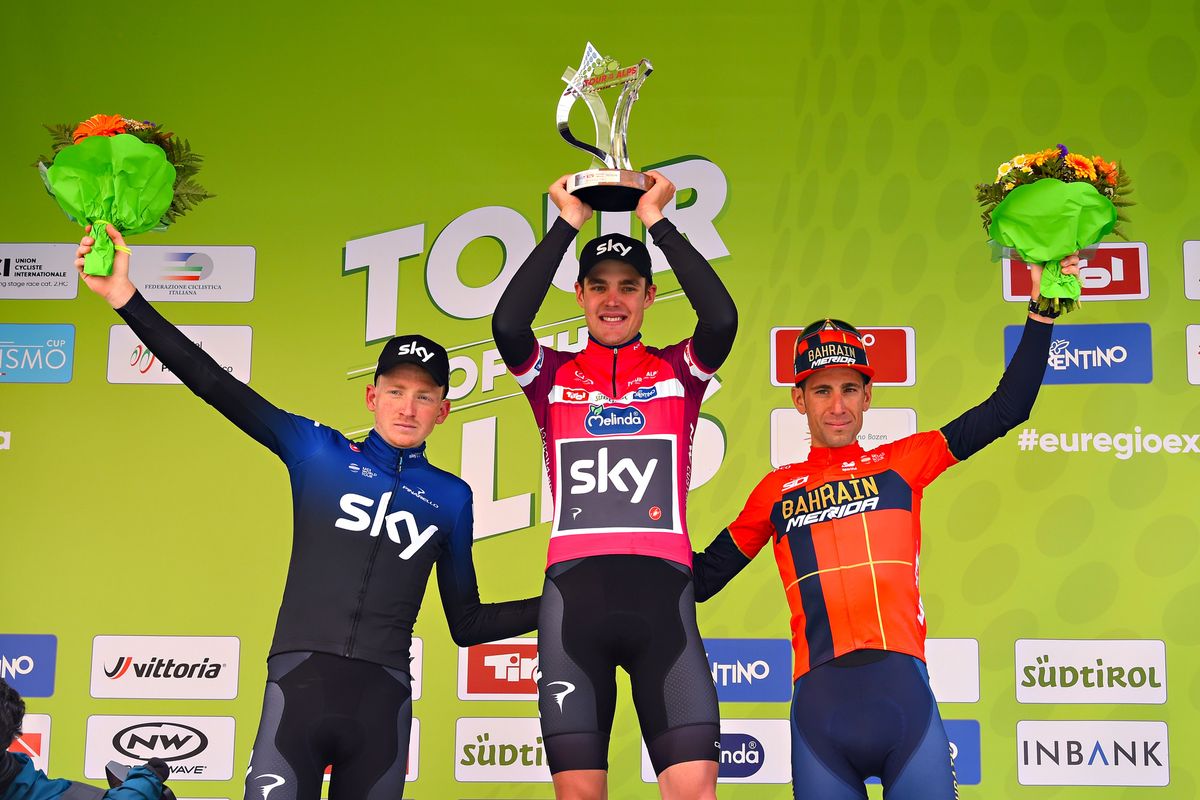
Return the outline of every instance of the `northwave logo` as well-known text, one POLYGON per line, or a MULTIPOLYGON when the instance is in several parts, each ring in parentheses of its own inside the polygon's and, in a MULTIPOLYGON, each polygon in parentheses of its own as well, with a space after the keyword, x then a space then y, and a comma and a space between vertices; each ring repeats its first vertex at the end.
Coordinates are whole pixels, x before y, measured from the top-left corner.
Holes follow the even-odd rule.
POLYGON ((120 754, 140 762, 156 757, 168 762, 185 760, 201 754, 208 747, 208 737, 197 728, 176 723, 155 722, 136 725, 121 730, 113 737, 112 744, 120 754))
POLYGON ((597 436, 632 434, 640 433, 644 428, 646 423, 646 417, 636 408, 623 406, 609 406, 593 405, 585 419, 585 429, 590 435, 597 436))

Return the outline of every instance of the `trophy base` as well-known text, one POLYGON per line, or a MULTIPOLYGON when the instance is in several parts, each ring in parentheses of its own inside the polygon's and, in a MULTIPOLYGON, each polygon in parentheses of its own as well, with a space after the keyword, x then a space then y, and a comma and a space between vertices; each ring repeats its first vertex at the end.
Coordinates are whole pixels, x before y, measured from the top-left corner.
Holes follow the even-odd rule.
POLYGON ((606 169, 595 169, 573 174, 568 183, 568 191, 596 210, 601 211, 631 211, 635 209, 640 199, 653 182, 645 173, 628 170, 606 169))

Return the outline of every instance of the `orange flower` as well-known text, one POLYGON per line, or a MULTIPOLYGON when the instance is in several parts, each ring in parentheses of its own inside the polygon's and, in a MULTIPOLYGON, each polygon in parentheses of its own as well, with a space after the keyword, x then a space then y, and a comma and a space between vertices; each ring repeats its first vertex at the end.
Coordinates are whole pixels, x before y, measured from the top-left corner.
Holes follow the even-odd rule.
POLYGON ((1057 148, 1051 148, 1028 155, 1028 162, 1030 166, 1039 166, 1052 158, 1056 157, 1060 154, 1057 148))
POLYGON ((1097 179, 1095 166, 1091 160, 1084 156, 1070 152, 1065 158, 1065 162, 1074 172, 1077 178, 1087 178, 1093 182, 1097 179))
POLYGON ((123 117, 119 115, 103 115, 97 114, 81 123, 75 130, 73 134, 73 143, 77 144, 85 138, 98 135, 105 136, 112 136, 126 132, 126 123, 123 117))
POLYGON ((1110 185, 1116 186, 1118 179, 1118 168, 1116 162, 1108 162, 1098 155, 1094 155, 1092 159, 1099 175, 1102 178, 1110 185))

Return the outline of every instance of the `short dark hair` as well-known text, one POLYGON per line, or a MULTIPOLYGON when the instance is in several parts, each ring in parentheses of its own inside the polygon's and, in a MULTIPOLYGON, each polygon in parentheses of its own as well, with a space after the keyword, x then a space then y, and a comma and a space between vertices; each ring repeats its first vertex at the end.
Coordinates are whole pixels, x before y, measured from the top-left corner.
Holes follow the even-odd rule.
POLYGON ((22 733, 22 723, 25 712, 25 704, 18 692, 0 678, 0 748, 5 749, 22 733))

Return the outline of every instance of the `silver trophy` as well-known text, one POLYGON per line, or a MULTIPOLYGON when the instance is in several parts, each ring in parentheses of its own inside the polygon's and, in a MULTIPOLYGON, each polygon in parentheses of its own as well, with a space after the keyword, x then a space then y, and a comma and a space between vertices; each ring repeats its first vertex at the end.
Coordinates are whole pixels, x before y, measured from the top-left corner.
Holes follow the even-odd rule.
POLYGON ((567 190, 595 209, 603 211, 629 211, 635 209, 640 198, 653 182, 648 176, 631 168, 627 151, 627 134, 630 112, 641 86, 654 67, 644 58, 634 66, 624 67, 614 60, 603 56, 588 42, 579 70, 568 68, 562 78, 568 85, 558 103, 556 116, 559 133, 570 144, 593 156, 593 168, 572 175, 568 181, 567 190), (587 144, 574 136, 569 129, 569 112, 577 99, 586 103, 595 123, 596 145, 587 144), (620 90, 611 121, 600 92, 617 86, 620 90))

